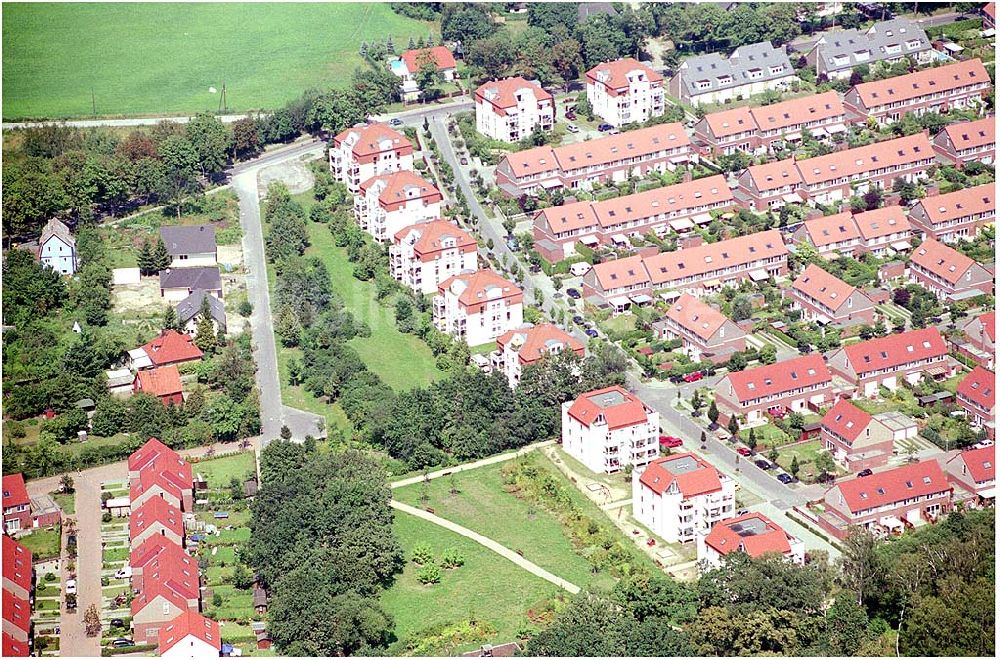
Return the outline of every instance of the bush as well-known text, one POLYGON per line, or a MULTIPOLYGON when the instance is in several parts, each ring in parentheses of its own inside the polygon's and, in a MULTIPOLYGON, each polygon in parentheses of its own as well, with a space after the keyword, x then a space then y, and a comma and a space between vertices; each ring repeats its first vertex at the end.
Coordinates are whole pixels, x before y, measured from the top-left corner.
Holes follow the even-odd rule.
POLYGON ((448 548, 443 554, 440 564, 442 568, 448 569, 457 568, 464 565, 464 555, 456 548, 448 548))
POLYGON ((423 565, 431 563, 433 560, 432 550, 428 544, 420 543, 414 547, 412 557, 413 562, 417 564, 423 565))
POLYGON ((441 570, 436 564, 428 563, 419 571, 416 577, 419 582, 426 585, 439 583, 441 580, 441 570))
POLYGON ((252 304, 247 300, 244 300, 239 303, 238 309, 238 313, 245 318, 249 317, 252 314, 253 308, 252 304))
POLYGON ((112 522, 113 517, 111 513, 109 512, 104 512, 102 515, 102 523, 108 523, 112 522))

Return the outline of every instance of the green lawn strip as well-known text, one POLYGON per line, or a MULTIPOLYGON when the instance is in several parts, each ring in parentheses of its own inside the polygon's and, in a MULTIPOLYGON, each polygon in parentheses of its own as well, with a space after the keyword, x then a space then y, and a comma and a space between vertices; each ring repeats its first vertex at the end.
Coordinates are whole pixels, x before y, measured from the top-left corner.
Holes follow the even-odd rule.
POLYGON ((129 558, 129 549, 126 545, 119 547, 106 547, 103 551, 102 559, 104 563, 123 562, 129 558))
MULTIPOLYGON (((239 642, 255 641, 256 637, 250 625, 237 623, 233 621, 220 622, 220 636, 222 641, 230 643, 239 642)), ((246 649, 241 649, 244 653, 246 656, 246 649)))
POLYGON ((216 620, 227 619, 231 620, 245 618, 253 618, 255 614, 252 601, 252 592, 248 590, 238 590, 230 585, 213 586, 213 600, 216 593, 222 597, 222 605, 217 607, 210 602, 203 607, 211 613, 205 615, 216 620))
POLYGON ((64 514, 69 515, 75 514, 75 494, 69 493, 53 493, 53 498, 57 504, 62 510, 64 514))
MULTIPOLYGON (((784 431, 769 423, 763 426, 752 427, 757 445, 768 448, 782 445, 792 440, 784 431)), ((744 429, 740 431, 740 439, 747 443, 749 438, 751 429, 744 429)))
POLYGON ((59 597, 61 590, 59 583, 51 583, 43 584, 39 583, 36 587, 35 592, 36 597, 39 598, 50 596, 51 597, 59 597))
POLYGON ((464 555, 465 564, 457 569, 443 571, 441 582, 431 586, 421 585, 415 577, 421 568, 409 560, 402 574, 397 575, 393 586, 384 593, 381 600, 382 604, 395 620, 395 634, 399 641, 389 648, 388 655, 401 654, 405 649, 406 641, 430 627, 459 622, 474 617, 489 624, 496 632, 492 637, 466 646, 474 648, 482 644, 494 644, 512 640, 517 630, 528 624, 526 611, 540 601, 561 593, 557 587, 527 572, 475 542, 431 523, 396 511, 393 528, 409 559, 415 544, 424 543, 430 545, 436 557, 440 557, 445 549, 455 547, 464 555))
POLYGON ((811 473, 816 474, 818 471, 815 466, 815 461, 819 454, 823 451, 821 440, 813 440, 808 442, 798 444, 782 448, 777 462, 785 471, 790 471, 793 458, 797 458, 800 469, 800 476, 811 473))
POLYGON ((480 345, 469 348, 472 354, 487 354, 491 353, 496 350, 496 341, 491 341, 480 345))
POLYGON ((35 611, 59 611, 60 607, 60 600, 57 598, 37 598, 34 607, 35 611))
POLYGON ((209 546, 220 546, 246 543, 250 538, 251 533, 249 528, 240 526, 232 529, 220 529, 218 535, 211 535, 206 539, 204 543, 209 546))
POLYGON ((228 566, 224 568, 217 566, 209 566, 205 572, 206 583, 210 586, 217 586, 229 583, 232 577, 233 568, 228 566))
POLYGON ((968 376, 968 372, 961 370, 957 374, 948 379, 941 382, 940 385, 946 390, 952 393, 955 393, 959 384, 964 378, 968 376))
POLYGON ((202 555, 209 561, 210 565, 221 566, 231 566, 236 562, 235 550, 233 546, 213 546, 212 549, 202 555), (216 550, 213 555, 212 550, 216 550))
POLYGON ((61 536, 59 526, 54 528, 36 529, 29 534, 21 536, 17 539, 24 547, 32 552, 34 561, 53 558, 59 556, 61 547, 61 536))
MULTIPOLYGON (((214 525, 220 528, 228 526, 244 526, 248 525, 251 515, 249 510, 244 509, 228 511, 229 518, 219 519, 214 518, 214 511, 196 513, 196 518, 203 522, 214 525)), ((220 513, 225 509, 219 509, 220 513)))
POLYGON ((246 478, 255 474, 256 469, 255 456, 251 450, 234 454, 196 462, 192 466, 194 472, 201 475, 205 478, 210 489, 221 489, 228 488, 232 478, 236 477, 242 483, 246 478))

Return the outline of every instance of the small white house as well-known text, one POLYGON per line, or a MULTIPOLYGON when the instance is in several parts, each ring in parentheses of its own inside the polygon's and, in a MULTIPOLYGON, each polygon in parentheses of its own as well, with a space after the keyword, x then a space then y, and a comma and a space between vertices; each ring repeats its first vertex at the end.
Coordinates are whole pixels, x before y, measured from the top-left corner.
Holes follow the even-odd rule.
POLYGON ((171 226, 161 227, 160 234, 168 252, 172 258, 171 268, 208 267, 217 265, 217 249, 215 227, 211 225, 193 225, 189 226, 171 226))
POLYGON ((166 660, 207 660, 220 657, 221 641, 218 623, 192 611, 187 611, 172 620, 158 631, 159 655, 166 660))
POLYGON ((76 271, 78 266, 75 239, 66 225, 57 219, 51 219, 46 225, 39 240, 38 258, 41 263, 64 275, 73 275, 76 271))

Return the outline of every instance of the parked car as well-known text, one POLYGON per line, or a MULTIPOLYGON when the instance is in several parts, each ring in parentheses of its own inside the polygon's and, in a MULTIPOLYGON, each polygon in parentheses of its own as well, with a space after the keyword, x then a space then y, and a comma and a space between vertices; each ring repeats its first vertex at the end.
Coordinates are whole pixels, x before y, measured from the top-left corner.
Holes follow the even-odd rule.
POLYGON ((584 318, 578 315, 573 317, 573 322, 578 325, 583 325, 584 323, 584 318))
POLYGON ((575 120, 576 116, 575 109, 571 107, 570 107, 566 109, 565 113, 565 117, 570 120, 575 120))
POLYGON ((698 418, 702 415, 701 414, 700 410, 692 410, 691 413, 691 417, 694 418, 698 418))
POLYGON ((858 478, 870 476, 874 473, 873 472, 870 468, 866 468, 858 473, 858 478))
POLYGON ((561 292, 558 291, 554 293, 552 297, 555 299, 562 299, 565 295, 561 292))
POLYGON ((580 131, 579 127, 574 124, 570 123, 572 124, 568 124, 567 129, 570 133, 577 133, 580 131))
POLYGON ((606 123, 601 123, 598 127, 599 132, 605 132, 610 131, 615 128, 611 124, 604 122, 606 123))
POLYGON ((118 638, 113 640, 111 646, 114 648, 122 648, 135 646, 135 642, 133 640, 125 638, 118 638))
POLYGON ((586 335, 592 338, 595 338, 599 336, 599 334, 596 329, 590 328, 585 331, 586 335))
POLYGON ((398 118, 393 118, 389 120, 388 124, 395 127, 398 126, 402 126, 403 124, 402 120, 398 118))
POLYGON ((69 546, 73 546, 77 545, 77 538, 75 534, 68 534, 67 537, 67 545, 69 546))
POLYGON ((716 422, 711 422, 708 426, 708 430, 713 432, 718 430, 721 426, 716 422))
POLYGON ((514 237, 508 237, 506 240, 507 247, 512 251, 518 251, 519 246, 518 240, 514 237))
POLYGON ((669 448, 674 448, 681 447, 683 443, 682 439, 672 436, 660 435, 659 442, 660 444, 669 448))
POLYGON ((577 299, 581 299, 581 293, 577 289, 573 288, 566 289, 566 293, 570 298, 577 299))
POLYGON ((65 593, 68 595, 72 595, 77 593, 77 585, 76 580, 72 579, 67 580, 65 587, 65 593))
POLYGON ((768 461, 764 459, 758 459, 753 463, 762 470, 769 470, 773 469, 773 465, 768 461))
POLYGON ((793 483, 796 479, 790 475, 786 473, 781 473, 777 475, 777 479, 782 483, 786 485, 793 483))
POLYGON ((616 128, 611 128, 608 132, 609 135, 616 135, 620 134, 620 130, 616 128))
POLYGON ((541 267, 537 265, 532 265, 529 267, 529 271, 534 274, 541 272, 541 267))
POLYGON ((668 378, 670 382, 675 384, 679 384, 683 381, 683 377, 679 375, 673 375, 668 378))
POLYGON ((117 579, 124 579, 131 578, 132 574, 132 568, 129 566, 125 566, 117 571, 113 576, 117 579))
POLYGON ((735 450, 739 455, 747 457, 751 456, 753 452, 747 447, 740 446, 735 450))
POLYGON ((460 159, 460 163, 463 165, 468 165, 469 163, 468 158, 464 157, 461 157, 460 159))
POLYGON ((980 449, 990 447, 994 445, 994 441, 986 439, 988 440, 983 440, 974 444, 972 448, 975 449, 980 449))
POLYGON ((119 618, 112 618, 109 623, 111 627, 126 628, 123 619, 119 618))
POLYGON ((703 377, 703 374, 699 371, 694 371, 683 376, 683 380, 688 383, 700 381, 703 377))

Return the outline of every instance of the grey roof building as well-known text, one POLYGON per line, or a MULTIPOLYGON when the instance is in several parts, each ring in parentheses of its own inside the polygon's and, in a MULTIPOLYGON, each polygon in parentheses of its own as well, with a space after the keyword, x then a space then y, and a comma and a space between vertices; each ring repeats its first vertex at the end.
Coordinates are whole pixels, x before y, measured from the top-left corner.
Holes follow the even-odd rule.
POLYGON ((775 47, 769 42, 760 42, 739 47, 727 58, 715 53, 694 57, 682 62, 677 73, 669 82, 670 93, 692 104, 723 102, 740 97, 748 97, 766 90, 779 88, 795 77, 795 72, 784 50, 775 47))
POLYGON ((168 253, 173 256, 215 253, 217 248, 215 231, 215 227, 211 225, 191 225, 187 226, 165 226, 160 228, 160 235, 166 246, 168 253))
POLYGON ((867 31, 843 30, 824 34, 807 55, 807 62, 816 67, 817 75, 824 74, 830 79, 850 77, 853 67, 883 61, 893 63, 910 56, 922 64, 930 60, 932 47, 923 29, 909 19, 897 18, 872 25, 867 31))
POLYGON ((196 267, 194 268, 169 268, 160 272, 160 286, 161 292, 166 289, 187 289, 191 292, 201 289, 213 293, 222 291, 222 285, 219 267, 196 267))
POLYGON ((226 331, 226 315, 223 302, 203 289, 196 289, 176 306, 176 313, 179 324, 183 326, 200 314, 202 306, 202 301, 207 299, 211 317, 222 331, 226 331))

